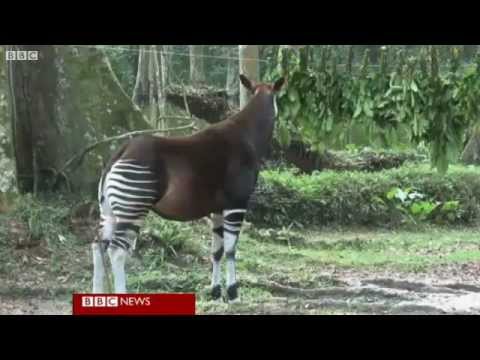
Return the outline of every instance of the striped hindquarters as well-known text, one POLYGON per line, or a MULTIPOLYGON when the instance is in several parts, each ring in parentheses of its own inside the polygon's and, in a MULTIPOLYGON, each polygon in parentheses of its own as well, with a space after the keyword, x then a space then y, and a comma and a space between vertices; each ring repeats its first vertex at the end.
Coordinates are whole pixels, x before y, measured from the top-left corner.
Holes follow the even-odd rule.
POLYGON ((126 222, 138 220, 143 218, 158 198, 157 179, 155 173, 146 166, 137 164, 132 160, 122 160, 115 162, 105 177, 103 184, 103 189, 102 193, 112 212, 118 222, 126 221, 126 222))

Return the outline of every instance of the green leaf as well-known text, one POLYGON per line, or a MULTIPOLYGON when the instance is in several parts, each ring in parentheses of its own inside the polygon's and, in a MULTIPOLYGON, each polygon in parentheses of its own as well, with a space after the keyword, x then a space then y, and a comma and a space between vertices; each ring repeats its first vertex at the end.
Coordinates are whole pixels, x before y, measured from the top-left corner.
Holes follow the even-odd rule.
POLYGON ((288 97, 290 101, 295 103, 298 102, 299 98, 299 95, 297 89, 293 87, 291 87, 288 92, 288 97))
POLYGON ((413 80, 410 85, 410 87, 412 91, 417 93, 418 92, 418 88, 417 85, 414 80, 413 80))
POLYGON ((447 201, 449 202, 445 202, 442 208, 442 210, 447 211, 457 210, 459 206, 459 201, 447 201))
POLYGON ((371 117, 369 118, 373 117, 373 112, 370 106, 366 107, 364 107, 365 114, 369 117, 371 117))
POLYGON ((356 108, 353 116, 354 119, 358 117, 361 113, 362 112, 362 108, 361 103, 357 102, 356 108))
POLYGON ((395 198, 397 191, 401 190, 397 187, 394 187, 396 188, 392 188, 389 192, 387 192, 386 196, 388 200, 391 200, 395 198))
POLYGON ((292 118, 296 118, 297 117, 299 112, 301 108, 301 104, 298 102, 296 102, 292 104, 290 110, 291 108, 291 114, 292 118))
POLYGON ((279 126, 279 140, 281 145, 286 147, 290 145, 291 138, 289 129, 285 126, 279 126))
POLYGON ((331 131, 333 127, 333 120, 332 116, 328 116, 325 124, 325 129, 327 132, 331 132, 331 131))

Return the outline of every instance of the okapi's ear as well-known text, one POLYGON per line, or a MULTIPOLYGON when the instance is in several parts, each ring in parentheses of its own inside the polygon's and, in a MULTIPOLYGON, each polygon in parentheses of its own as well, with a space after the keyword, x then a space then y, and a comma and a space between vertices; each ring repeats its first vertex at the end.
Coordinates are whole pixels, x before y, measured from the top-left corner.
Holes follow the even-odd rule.
POLYGON ((244 87, 250 91, 253 92, 254 90, 254 85, 245 75, 241 74, 240 75, 240 80, 244 87))
POLYGON ((273 91, 276 92, 280 91, 280 90, 284 84, 286 78, 282 77, 276 81, 273 86, 273 91))

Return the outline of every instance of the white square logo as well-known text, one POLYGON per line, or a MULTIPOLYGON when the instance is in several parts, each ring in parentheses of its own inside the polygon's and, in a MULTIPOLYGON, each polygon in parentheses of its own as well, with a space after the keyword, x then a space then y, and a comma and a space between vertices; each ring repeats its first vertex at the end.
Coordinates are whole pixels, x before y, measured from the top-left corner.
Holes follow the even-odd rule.
POLYGON ((94 305, 93 297, 91 296, 85 296, 83 297, 82 298, 82 307, 93 307, 94 305))
POLYGON ((118 298, 115 296, 108 296, 106 300, 106 306, 109 307, 118 307, 118 298))
POLYGON ((6 60, 8 61, 12 61, 16 60, 16 51, 6 51, 6 60))
POLYGON ((26 60, 27 58, 27 51, 17 51, 17 60, 26 60))
POLYGON ((104 296, 96 296, 94 299, 94 306, 97 307, 105 307, 106 305, 106 297, 104 296))
POLYGON ((38 51, 29 51, 27 52, 28 60, 31 61, 37 61, 38 59, 38 51))

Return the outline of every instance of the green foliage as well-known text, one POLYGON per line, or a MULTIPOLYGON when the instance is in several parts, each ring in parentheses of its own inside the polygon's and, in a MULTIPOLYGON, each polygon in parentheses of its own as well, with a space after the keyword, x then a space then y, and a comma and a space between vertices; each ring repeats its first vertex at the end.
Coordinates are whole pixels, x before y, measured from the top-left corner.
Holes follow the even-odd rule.
POLYGON ((470 224, 480 219, 480 170, 468 167, 453 166, 448 174, 441 176, 426 165, 415 165, 372 173, 349 171, 339 173, 331 171, 317 172, 312 175, 298 175, 292 170, 268 170, 261 173, 257 190, 251 204, 252 211, 248 212, 249 220, 257 224, 272 227, 280 227, 292 224, 301 226, 334 224, 345 225, 393 226, 424 221, 438 223, 470 224))
POLYGON ((115 46, 108 46, 104 48, 105 53, 106 53, 119 80, 127 94, 132 94, 135 83, 137 73, 138 57, 137 46, 127 45, 117 45, 115 46))
POLYGON ((426 198, 428 197, 412 188, 403 189, 396 187, 390 190, 386 195, 389 204, 407 216, 411 218, 414 222, 428 220, 432 220, 438 223, 449 223, 461 219, 462 214, 462 210, 459 205, 460 201, 448 201, 444 202, 426 198))
POLYGON ((145 223, 141 230, 141 238, 140 242, 146 243, 139 247, 147 245, 150 249, 146 253, 153 255, 157 260, 160 259, 160 263, 164 261, 166 257, 177 257, 179 252, 197 255, 200 250, 198 245, 195 241, 194 233, 191 225, 186 223, 177 222, 165 220, 158 216, 152 214, 146 217, 145 223))
POLYGON ((391 49, 383 46, 380 52, 380 63, 377 70, 370 70, 368 48, 365 53, 359 70, 355 73, 350 64, 350 57, 345 71, 338 71, 338 52, 335 47, 320 47, 318 63, 308 64, 304 59, 303 49, 298 53, 281 48, 278 58, 278 68, 271 71, 267 78, 272 79, 281 74, 288 75, 288 85, 278 96, 279 116, 277 136, 282 144, 287 145, 292 138, 300 138, 315 150, 336 147, 342 147, 353 142, 360 135, 364 142, 387 147, 399 142, 415 145, 425 144, 429 147, 432 165, 442 174, 446 173, 449 164, 456 160, 460 152, 466 129, 477 121, 480 114, 478 98, 480 94, 480 54, 475 58, 475 66, 471 66, 465 71, 460 68, 460 54, 457 48, 450 49, 446 71, 440 72, 439 57, 437 47, 424 48, 415 56, 407 56, 403 50, 397 50, 394 56, 390 55, 391 49))
POLYGON ((299 234, 291 230, 291 225, 287 227, 283 226, 282 228, 278 229, 269 228, 265 229, 259 229, 252 227, 246 231, 250 236, 255 238, 260 241, 263 241, 277 243, 287 245, 290 247, 293 245, 300 245, 305 243, 305 239, 299 234))
POLYGON ((45 197, 36 197, 30 194, 25 195, 17 198, 14 212, 12 218, 26 225, 27 234, 30 242, 34 243, 42 241, 46 243, 49 248, 54 248, 75 240, 75 236, 69 231, 69 218, 71 210, 70 204, 71 200, 65 199, 58 195, 54 201, 45 197))

